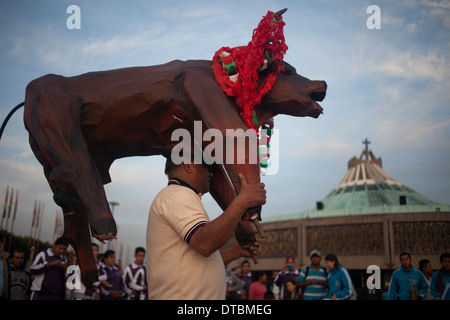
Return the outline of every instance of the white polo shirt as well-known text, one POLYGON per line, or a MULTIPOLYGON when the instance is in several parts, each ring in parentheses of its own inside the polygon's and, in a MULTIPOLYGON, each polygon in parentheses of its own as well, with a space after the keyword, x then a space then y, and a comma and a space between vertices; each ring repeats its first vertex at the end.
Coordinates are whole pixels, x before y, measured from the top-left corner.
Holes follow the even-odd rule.
POLYGON ((153 201, 149 214, 147 230, 147 255, 149 299, 176 300, 225 300, 226 288, 225 278, 226 274, 224 265, 221 255, 218 250, 209 257, 204 257, 188 244, 191 237, 198 229, 210 221, 199 196, 191 189, 181 185, 171 184, 160 191, 153 201))

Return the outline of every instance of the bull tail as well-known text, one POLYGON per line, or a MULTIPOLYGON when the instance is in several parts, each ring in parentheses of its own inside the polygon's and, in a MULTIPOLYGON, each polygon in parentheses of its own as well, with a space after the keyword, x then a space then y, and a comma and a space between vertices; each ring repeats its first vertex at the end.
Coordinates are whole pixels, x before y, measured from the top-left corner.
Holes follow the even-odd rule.
POLYGON ((5 128, 9 120, 16 111, 20 108, 24 106, 24 102, 21 102, 21 103, 14 107, 9 113, 3 122, 0 129, 0 141, 2 136, 2 135, 5 128))

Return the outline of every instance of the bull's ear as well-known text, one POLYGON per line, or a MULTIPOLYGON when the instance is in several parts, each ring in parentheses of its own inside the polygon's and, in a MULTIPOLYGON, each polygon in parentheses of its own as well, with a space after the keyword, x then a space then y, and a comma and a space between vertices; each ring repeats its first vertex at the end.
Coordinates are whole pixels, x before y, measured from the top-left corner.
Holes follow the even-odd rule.
POLYGON ((260 78, 262 78, 269 74, 277 71, 279 66, 275 62, 271 62, 273 63, 268 64, 267 68, 261 71, 260 74, 260 78))

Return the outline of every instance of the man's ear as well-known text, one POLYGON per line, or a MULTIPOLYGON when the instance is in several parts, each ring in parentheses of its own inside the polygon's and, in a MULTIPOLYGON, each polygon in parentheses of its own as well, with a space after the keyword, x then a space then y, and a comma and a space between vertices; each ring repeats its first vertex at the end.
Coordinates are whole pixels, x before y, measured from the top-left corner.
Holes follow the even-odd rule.
POLYGON ((193 165, 195 164, 191 163, 189 164, 183 163, 184 170, 188 173, 191 174, 195 171, 193 171, 193 165))

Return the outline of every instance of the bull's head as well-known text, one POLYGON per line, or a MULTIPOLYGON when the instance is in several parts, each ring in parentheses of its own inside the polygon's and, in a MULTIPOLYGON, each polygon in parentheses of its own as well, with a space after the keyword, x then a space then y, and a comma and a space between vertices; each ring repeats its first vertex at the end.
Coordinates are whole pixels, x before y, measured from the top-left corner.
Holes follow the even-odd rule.
MULTIPOLYGON (((272 88, 263 98, 260 104, 255 107, 255 111, 259 123, 263 123, 279 114, 285 114, 293 116, 302 117, 307 116, 315 118, 319 117, 323 110, 316 101, 322 101, 326 96, 327 85, 325 81, 312 81, 296 73, 296 69, 287 63, 283 62, 284 71, 278 73, 276 80, 272 88)), ((240 185, 238 174, 243 173, 247 178, 248 183, 256 183, 260 181, 259 164, 247 164, 237 165, 226 165, 222 168, 216 167, 213 172, 214 177, 211 183, 211 188, 210 193, 222 208, 226 208, 235 198, 235 192, 239 193, 240 185), (228 179, 232 183, 227 183, 228 179)), ((247 213, 243 216, 243 220, 236 230, 236 236, 239 242, 243 245, 254 242, 253 228, 248 220, 260 219, 261 207, 249 209, 247 213)), ((264 76, 271 71, 270 69, 260 74, 260 81, 264 81, 264 76)))
POLYGON ((293 66, 283 61, 284 71, 279 73, 275 82, 272 88, 263 98, 261 104, 255 108, 257 116, 259 122, 263 123, 267 120, 279 114, 283 114, 300 117, 308 116, 316 118, 321 114, 323 109, 318 105, 316 101, 322 101, 326 96, 327 85, 325 81, 312 81, 298 74, 293 66))

